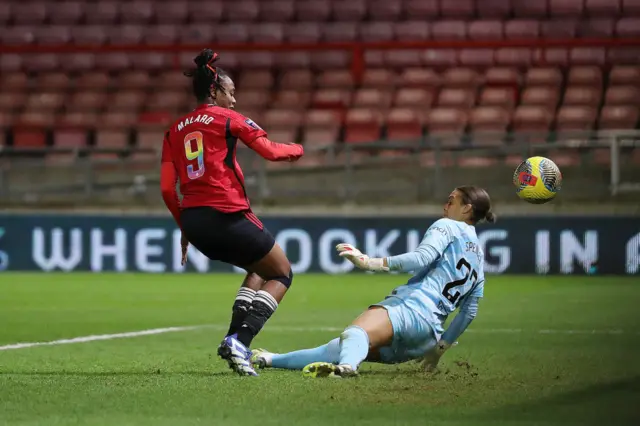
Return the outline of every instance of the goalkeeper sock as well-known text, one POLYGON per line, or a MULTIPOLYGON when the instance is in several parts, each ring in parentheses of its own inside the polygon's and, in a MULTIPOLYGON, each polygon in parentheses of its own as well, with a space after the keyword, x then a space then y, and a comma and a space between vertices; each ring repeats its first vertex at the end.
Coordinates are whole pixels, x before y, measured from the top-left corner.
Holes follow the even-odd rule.
POLYGON ((278 306, 278 304, 274 297, 269 293, 263 290, 259 290, 252 302, 251 307, 248 312, 237 333, 238 340, 246 347, 249 348, 253 339, 260 331, 271 316, 278 306))
POLYGON ((367 357, 369 349, 369 339, 365 330, 357 326, 348 326, 341 335, 340 340, 340 354, 339 365, 350 365, 354 371, 357 371, 359 365, 367 357))
POLYGON ((256 295, 256 291, 246 287, 241 287, 238 291, 235 301, 232 308, 232 315, 229 329, 226 336, 229 336, 235 334, 243 323, 251 306, 253 300, 256 295))
POLYGON ((337 338, 328 343, 319 347, 291 352, 284 354, 273 354, 271 360, 270 366, 274 368, 297 370, 301 370, 307 365, 316 362, 327 362, 337 364, 339 360, 340 350, 340 346, 339 339, 337 338))

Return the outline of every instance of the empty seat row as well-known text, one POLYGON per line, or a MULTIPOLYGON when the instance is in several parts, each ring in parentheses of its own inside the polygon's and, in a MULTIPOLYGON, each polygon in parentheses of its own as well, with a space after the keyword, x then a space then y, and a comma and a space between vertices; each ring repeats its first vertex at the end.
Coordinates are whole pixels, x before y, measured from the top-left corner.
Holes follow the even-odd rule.
MULTIPOLYGON (((478 87, 482 85, 516 87, 523 86, 546 86, 559 87, 564 83, 570 86, 578 85, 602 86, 605 80, 611 85, 640 86, 640 66, 614 66, 609 69, 593 66, 574 66, 565 70, 555 67, 532 67, 523 72, 516 68, 504 67, 490 67, 483 70, 464 67, 451 67, 440 72, 427 68, 407 68, 397 73, 393 69, 375 68, 365 70, 360 83, 361 87, 376 87, 389 89, 395 87, 412 87, 430 89, 441 87, 478 87)), ((153 73, 142 70, 133 70, 112 74, 102 71, 89 71, 75 74, 59 71, 30 74, 22 72, 8 72, 0 74, 0 89, 10 92, 19 92, 32 90, 45 91, 59 91, 85 89, 90 91, 157 88, 162 89, 184 89, 189 87, 189 81, 182 72, 169 70, 153 73)), ((278 86, 283 90, 300 90, 307 91, 317 88, 328 89, 335 88, 350 90, 357 86, 353 73, 346 69, 315 72, 308 70, 292 70, 276 73, 266 70, 246 70, 232 74, 240 92, 255 89, 271 90, 278 86)))
POLYGON ((36 23, 49 22, 63 24, 71 24, 79 22, 110 24, 119 22, 132 23, 161 22, 166 23, 230 21, 324 21, 328 20, 347 21, 357 21, 367 19, 401 20, 407 17, 418 19, 488 17, 552 17, 640 15, 640 2, 636 0, 554 0, 544 1, 510 0, 351 0, 347 2, 340 0, 191 0, 152 1, 148 0, 116 1, 39 1, 20 2, 15 0, 0 3, 0 23, 36 23))
POLYGON ((0 41, 8 45, 27 45, 31 44, 52 45, 77 44, 82 45, 96 45, 199 43, 242 43, 246 42, 269 43, 351 42, 356 41, 373 42, 377 41, 482 40, 558 38, 569 39, 575 37, 640 37, 640 18, 623 18, 616 21, 611 19, 538 21, 534 20, 486 21, 438 21, 432 22, 420 21, 353 23, 342 22, 321 24, 317 23, 286 24, 276 23, 265 23, 253 24, 233 23, 214 25, 204 23, 184 26, 167 24, 148 26, 129 24, 116 26, 96 25, 70 27, 65 25, 11 26, 3 28, 0 41))

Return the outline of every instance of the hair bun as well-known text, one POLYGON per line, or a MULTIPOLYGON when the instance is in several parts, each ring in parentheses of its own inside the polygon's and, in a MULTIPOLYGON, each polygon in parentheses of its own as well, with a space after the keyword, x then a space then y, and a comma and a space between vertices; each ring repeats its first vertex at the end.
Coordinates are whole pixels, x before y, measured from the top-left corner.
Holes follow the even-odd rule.
POLYGON ((497 218, 495 214, 493 212, 489 211, 490 212, 487 212, 485 216, 485 220, 489 223, 495 223, 497 218))
POLYGON ((218 54, 214 53, 212 49, 206 49, 202 50, 198 56, 194 60, 195 64, 199 67, 203 68, 210 64, 214 62, 218 59, 218 54))

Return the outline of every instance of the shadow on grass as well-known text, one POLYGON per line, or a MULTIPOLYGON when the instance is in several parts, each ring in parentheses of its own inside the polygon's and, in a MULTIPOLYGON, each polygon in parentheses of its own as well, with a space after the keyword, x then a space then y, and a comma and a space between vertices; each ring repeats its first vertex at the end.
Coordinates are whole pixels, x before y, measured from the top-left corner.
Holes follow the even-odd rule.
POLYGON ((567 392, 533 401, 524 403, 509 405, 483 412, 479 416, 488 420, 495 419, 523 422, 539 422, 547 424, 558 423, 569 423, 585 425, 640 425, 640 376, 634 376, 627 379, 593 385, 579 390, 567 392))

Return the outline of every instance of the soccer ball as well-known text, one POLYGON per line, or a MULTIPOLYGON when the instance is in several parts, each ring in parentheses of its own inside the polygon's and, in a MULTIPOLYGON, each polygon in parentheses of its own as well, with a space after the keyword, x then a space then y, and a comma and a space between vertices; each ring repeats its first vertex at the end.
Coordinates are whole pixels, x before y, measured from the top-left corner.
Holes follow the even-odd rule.
POLYGON ((516 169, 513 176, 513 182, 517 189, 517 193, 520 198, 532 204, 544 204, 554 199, 562 184, 562 175, 558 167, 554 162, 544 157, 537 156, 531 157, 522 162, 516 169))

